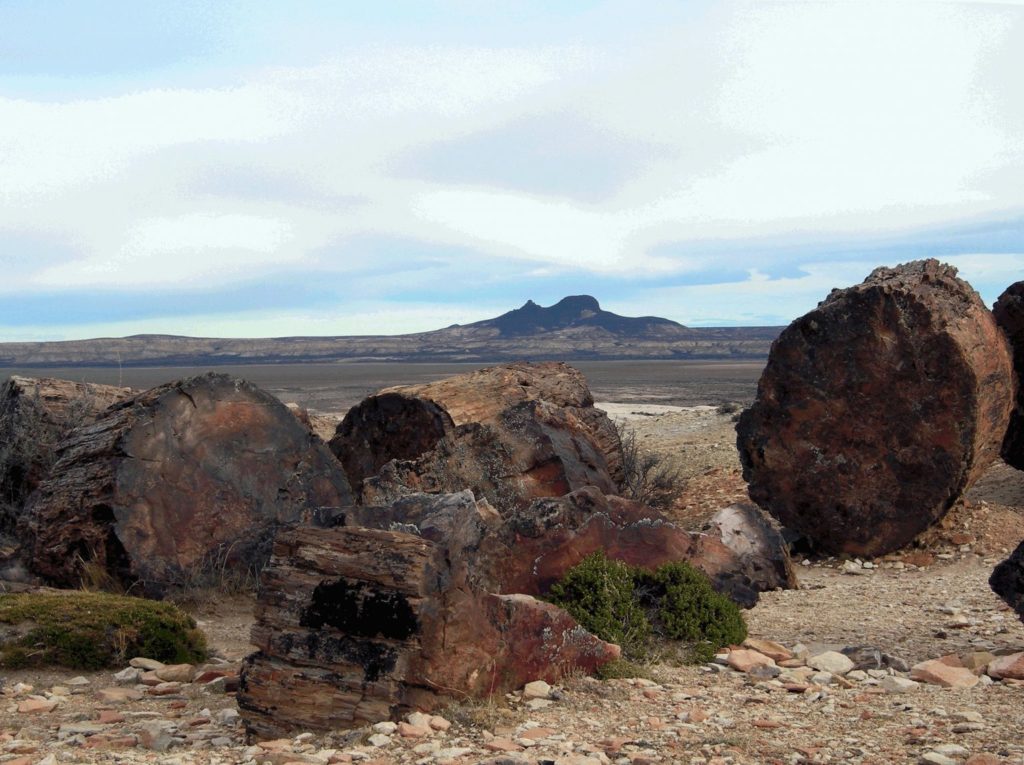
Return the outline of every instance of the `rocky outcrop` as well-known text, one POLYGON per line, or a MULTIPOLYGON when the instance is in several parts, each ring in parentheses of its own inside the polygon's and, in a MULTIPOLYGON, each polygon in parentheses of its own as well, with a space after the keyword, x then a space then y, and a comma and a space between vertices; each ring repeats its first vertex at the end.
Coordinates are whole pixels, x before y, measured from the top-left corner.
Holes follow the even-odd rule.
POLYGON ((52 378, 33 378, 12 376, 0 388, 0 532, 12 531, 26 499, 48 472, 55 459, 58 444, 74 429, 94 421, 97 415, 113 403, 131 394, 130 389, 96 384, 80 383, 52 378))
POLYGON ((603 412, 594 408, 592 397, 581 373, 565 364, 550 362, 535 364, 525 363, 497 366, 423 385, 386 389, 350 409, 330 444, 365 504, 386 504, 410 492, 446 493, 470 488, 503 512, 525 506, 538 497, 559 496, 591 484, 606 493, 615 493, 622 476, 621 444, 613 424, 603 412))
MULTIPOLYGON (((1024 380, 1024 280, 1011 285, 1000 295, 993 308, 993 314, 998 325, 1008 338, 1012 354, 1014 370, 1019 381, 1024 380)), ((1001 449, 1001 456, 1007 463, 1019 470, 1024 470, 1024 386, 1019 386, 1014 403, 1014 407, 1001 449)))
POLYGON ((318 506, 349 504, 353 498, 343 472, 324 444, 276 399, 246 381, 210 374, 160 386, 122 401, 62 443, 58 464, 32 497, 19 526, 34 571, 56 584, 79 585, 84 567, 153 595, 214 565, 220 570, 258 566, 269 554, 271 535, 280 524, 299 521, 318 506))
POLYGON ((998 595, 1015 611, 1020 619, 1024 622, 1024 541, 1022 541, 1005 561, 996 566, 989 580, 990 587, 998 595))
POLYGON ((239 702, 250 731, 262 736, 280 736, 297 729, 347 727, 397 716, 414 707, 430 710, 453 699, 484 696, 513 689, 536 677, 554 682, 562 672, 588 671, 618 655, 616 650, 583 631, 560 609, 535 599, 590 553, 603 549, 609 557, 650 568, 684 559, 707 573, 718 589, 752 606, 759 590, 779 586, 777 579, 754 581, 745 572, 759 570, 713 535, 685 532, 640 505, 587 488, 558 499, 544 499, 503 516, 468 490, 452 495, 408 495, 388 506, 323 509, 310 520, 323 528, 300 528, 279 535, 270 566, 264 572, 253 641, 261 650, 246 661, 239 702))
POLYGON ((539 677, 554 682, 566 671, 590 670, 619 656, 618 648, 594 638, 559 608, 524 595, 500 595, 486 591, 472 575, 456 539, 442 544, 407 531, 346 527, 319 529, 306 527, 278 535, 273 556, 263 576, 252 639, 260 650, 245 660, 237 701, 249 732, 261 737, 279 737, 295 730, 329 730, 376 722, 414 710, 432 710, 455 699, 484 696, 509 691, 539 677))
POLYGON ((998 455, 1016 390, 1006 341, 976 292, 956 276, 956 270, 932 259, 874 271, 861 285, 834 292, 814 310, 792 323, 774 344, 753 406, 743 413, 737 426, 739 450, 751 498, 785 525, 802 532, 827 551, 873 556, 900 548, 941 517, 998 455))

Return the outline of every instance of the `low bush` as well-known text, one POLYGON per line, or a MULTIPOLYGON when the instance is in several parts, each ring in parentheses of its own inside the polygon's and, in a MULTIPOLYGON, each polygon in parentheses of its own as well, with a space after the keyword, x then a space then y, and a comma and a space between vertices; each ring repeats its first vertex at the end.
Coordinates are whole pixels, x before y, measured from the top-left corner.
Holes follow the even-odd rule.
POLYGON ((8 669, 56 665, 85 670, 121 666, 133 656, 143 656, 168 663, 196 663, 206 657, 205 639, 192 619, 172 604, 97 592, 70 591, 57 593, 24 593, 0 595, 0 666, 8 669))
POLYGON ((616 423, 623 456, 623 477, 621 489, 622 496, 639 502, 657 510, 665 510, 671 507, 685 487, 685 480, 682 476, 680 470, 662 455, 642 447, 634 429, 623 423, 616 423))
POLYGON ((664 565, 652 572, 607 558, 601 550, 584 559, 551 588, 549 599, 566 610, 586 629, 602 639, 620 645, 626 660, 633 662, 648 659, 655 653, 658 641, 676 641, 683 645, 682 659, 693 662, 708 661, 718 649, 726 645, 741 643, 747 636, 746 626, 738 606, 726 596, 715 591, 710 581, 703 573, 682 561, 664 565))

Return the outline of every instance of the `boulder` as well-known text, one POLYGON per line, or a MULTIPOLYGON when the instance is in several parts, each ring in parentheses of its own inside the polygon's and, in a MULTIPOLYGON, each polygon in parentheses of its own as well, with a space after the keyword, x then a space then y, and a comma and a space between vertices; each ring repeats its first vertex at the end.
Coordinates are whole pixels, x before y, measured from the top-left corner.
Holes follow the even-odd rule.
POLYGON ((998 595, 1014 610, 1020 619, 1024 622, 1024 540, 1015 549, 1008 558, 996 566, 989 580, 990 587, 998 595))
POLYGON ((606 414, 594 408, 592 397, 581 373, 563 363, 547 362, 500 365, 427 384, 387 389, 369 397, 347 413, 329 446, 344 466, 353 487, 365 504, 386 504, 408 493, 445 493, 470 488, 502 512, 525 506, 538 497, 559 496, 591 484, 605 493, 616 493, 622 477, 622 453, 617 431, 606 414))
POLYGON ((61 441, 76 428, 90 423, 110 405, 130 395, 132 390, 126 388, 48 378, 35 378, 12 376, 0 387, 0 533, 13 531, 26 499, 45 477, 56 458, 57 448, 61 441))
MULTIPOLYGON (((619 656, 619 649, 584 631, 564 610, 525 595, 489 593, 467 565, 462 535, 439 543, 407 531, 344 527, 326 528, 298 527, 278 535, 271 560, 264 572, 252 640, 260 650, 245 660, 237 700, 249 733, 264 738, 283 737, 297 730, 332 730, 397 719, 415 709, 430 711, 459 699, 508 692, 538 678, 555 683, 564 672, 589 671, 619 656)), ((475 507, 460 520, 471 526, 478 521, 475 507)), ((477 509, 486 517, 494 512, 484 504, 477 509)))
POLYGON ((78 429, 61 445, 59 461, 31 498, 19 527, 33 569, 54 584, 77 586, 87 568, 90 575, 108 576, 126 586, 135 585, 147 594, 159 596, 167 586, 179 583, 214 565, 218 571, 257 568, 268 556, 272 535, 279 525, 303 520, 318 506, 348 504, 353 500, 345 475, 322 441, 310 433, 278 400, 250 383, 223 375, 209 374, 163 385, 123 400, 107 410, 91 425, 78 429))
MULTIPOLYGON (((993 308, 993 315, 998 325, 1009 340, 1014 368, 1018 381, 1024 380, 1024 281, 1019 281, 1009 286, 998 298, 993 308)), ((1008 427, 1001 448, 1001 457, 1009 464, 1019 470, 1024 470, 1024 390, 1018 389, 1008 427)))
POLYGON ((1007 341, 975 291, 951 267, 930 259, 874 271, 861 285, 834 292, 814 310, 792 323, 773 344, 754 405, 740 416, 737 442, 751 498, 786 526, 804 533, 823 549, 836 553, 873 556, 899 549, 943 516, 999 453, 1016 389, 1007 341))

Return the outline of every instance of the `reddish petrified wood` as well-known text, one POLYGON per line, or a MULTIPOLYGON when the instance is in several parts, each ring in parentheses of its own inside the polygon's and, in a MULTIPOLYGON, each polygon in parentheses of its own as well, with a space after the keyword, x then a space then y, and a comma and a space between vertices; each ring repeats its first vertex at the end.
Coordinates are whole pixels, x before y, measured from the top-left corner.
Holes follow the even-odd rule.
POLYGON ((737 426, 738 444, 751 498, 788 527, 801 531, 827 551, 873 556, 900 548, 941 517, 998 455, 1014 398, 1014 381, 1007 342, 976 292, 951 267, 929 259, 874 271, 860 286, 834 291, 818 308, 792 323, 774 344, 753 406, 743 413, 737 426))
POLYGON ((238 703, 249 732, 262 737, 280 737, 296 730, 326 730, 352 727, 401 715, 413 709, 430 710, 456 699, 502 693, 542 677, 554 683, 564 671, 591 670, 619 656, 618 647, 602 642, 579 627, 565 611, 527 596, 490 594, 474 580, 455 539, 443 544, 403 531, 345 527, 322 529, 305 527, 280 534, 264 576, 252 638, 260 650, 244 661, 238 703))
MULTIPOLYGON (((993 308, 993 314, 997 323, 1010 342, 1014 368, 1018 381, 1024 381, 1024 280, 1011 285, 1000 295, 993 308)), ((1018 389, 1009 423, 1001 449, 1001 456, 1009 464, 1019 470, 1024 469, 1024 385, 1020 385, 1018 389)))
POLYGON ((322 441, 309 432, 278 400, 249 383, 222 375, 210 374, 160 386, 111 406, 93 425, 78 429, 62 446, 58 463, 31 499, 20 525, 35 571, 56 584, 77 586, 85 564, 106 572, 126 585, 137 584, 148 594, 159 595, 167 585, 178 583, 208 567, 250 567, 267 558, 273 530, 280 524, 298 521, 318 506, 350 504, 352 496, 343 472, 322 441))
POLYGON ((444 493, 470 488, 503 512, 526 505, 536 497, 557 496, 591 484, 608 493, 615 493, 622 476, 621 444, 613 424, 602 411, 596 410, 582 374, 565 364, 551 362, 538 364, 521 363, 497 366, 423 385, 387 389, 363 401, 347 414, 330 446, 344 465, 352 484, 366 504, 386 504, 406 494, 418 492, 444 493))
POLYGON ((12 376, 0 388, 0 532, 12 531, 28 496, 48 473, 54 461, 59 443, 76 428, 90 423, 111 404, 128 396, 132 391, 127 388, 76 382, 51 378, 33 378, 12 376))

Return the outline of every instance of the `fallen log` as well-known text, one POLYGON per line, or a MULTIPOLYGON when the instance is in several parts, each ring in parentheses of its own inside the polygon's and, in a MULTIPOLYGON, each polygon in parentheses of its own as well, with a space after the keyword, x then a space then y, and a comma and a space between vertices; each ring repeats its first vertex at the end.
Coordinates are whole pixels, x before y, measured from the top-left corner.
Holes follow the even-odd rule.
POLYGON ((299 521, 318 506, 350 504, 352 497, 344 473, 326 447, 282 403, 252 384, 223 375, 209 374, 163 385, 124 400, 107 410, 91 425, 78 429, 62 444, 58 463, 32 496, 18 527, 34 572, 61 586, 79 586, 84 575, 107 577, 153 596, 198 576, 255 570, 267 559, 274 530, 282 524, 299 521))
POLYGON ((528 505, 535 497, 558 496, 591 484, 605 493, 616 493, 622 478, 622 454, 618 434, 606 414, 594 408, 592 397, 581 373, 560 362, 503 364, 423 385, 387 389, 367 398, 347 414, 329 445, 344 466, 352 486, 365 504, 386 504, 406 494, 421 492, 444 493, 470 488, 503 512, 528 505))
POLYGON ((751 498, 785 525, 802 532, 826 551, 876 556, 902 547, 944 515, 998 455, 1016 391, 1007 343, 979 296, 951 267, 929 259, 874 271, 861 285, 834 292, 814 310, 792 323, 774 343, 753 406, 742 414, 737 426, 739 451, 751 498))

